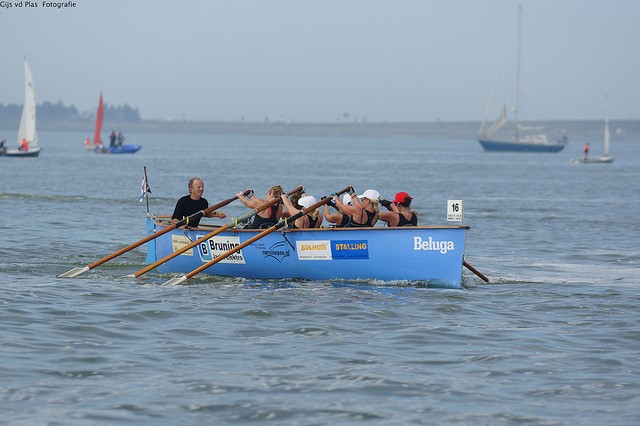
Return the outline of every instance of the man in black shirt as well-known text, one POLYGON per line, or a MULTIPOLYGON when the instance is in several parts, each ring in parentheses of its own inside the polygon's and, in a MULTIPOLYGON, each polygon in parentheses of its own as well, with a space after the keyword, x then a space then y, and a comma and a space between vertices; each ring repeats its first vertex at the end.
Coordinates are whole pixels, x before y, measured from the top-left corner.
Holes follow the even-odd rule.
MULTIPOLYGON (((172 217, 172 222, 177 222, 208 208, 208 201, 202 197, 204 190, 204 183, 202 179, 198 177, 194 177, 189 180, 188 188, 189 194, 182 197, 177 201, 172 217)), ((197 216, 188 220, 185 226, 192 227, 198 227, 202 215, 197 215, 197 216)), ((223 212, 214 211, 206 214, 206 217, 214 217, 223 219, 227 215, 223 212)))

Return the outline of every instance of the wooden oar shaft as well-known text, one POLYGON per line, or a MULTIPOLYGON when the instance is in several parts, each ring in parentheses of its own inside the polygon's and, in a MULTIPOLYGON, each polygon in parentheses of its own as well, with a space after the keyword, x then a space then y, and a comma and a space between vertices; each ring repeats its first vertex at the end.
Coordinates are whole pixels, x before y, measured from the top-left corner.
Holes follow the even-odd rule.
MULTIPOLYGON (((181 226, 187 225, 192 220, 198 217, 205 217, 207 214, 227 205, 238 198, 237 195, 233 197, 223 201, 213 206, 211 206, 201 211, 195 213, 181 220, 176 223, 174 229, 181 226)), ((251 190, 248 189, 243 192, 244 195, 247 195, 251 193, 251 190)))
MULTIPOLYGON (((87 266, 90 270, 137 247, 162 235, 178 227, 186 224, 190 220, 199 215, 205 216, 208 213, 225 206, 238 198, 237 196, 230 198, 191 215, 187 218, 179 221, 156 233, 151 234, 139 241, 131 244, 128 246, 87 266)), ((249 189, 243 192, 247 194, 251 192, 249 189)))
POLYGON ((483 280, 483 281, 488 282, 489 282, 489 280, 485 275, 480 272, 475 268, 464 260, 463 261, 463 265, 466 267, 483 280))
MULTIPOLYGON (((183 281, 196 275, 244 248, 245 247, 279 229, 285 226, 289 221, 293 221, 329 202, 331 198, 323 198, 318 202, 300 211, 294 215, 288 218, 287 222, 281 221, 228 251, 195 269, 184 276, 181 281, 183 281)), ((338 196, 348 191, 352 187, 347 187, 337 193, 338 196)))
MULTIPOLYGON (((214 211, 230 203, 238 198, 237 195, 205 209, 177 222, 170 225, 161 231, 152 234, 134 243, 82 268, 74 268, 58 276, 65 278, 76 277, 87 271, 96 267, 137 247, 179 227, 185 225, 189 220, 194 218, 199 215, 205 216, 209 212, 214 211)), ((252 190, 245 190, 244 193, 249 194, 252 190)))
MULTIPOLYGON (((233 219, 227 224, 186 245, 164 257, 134 273, 134 277, 138 277, 151 270, 187 251, 201 243, 213 237, 230 228, 235 226, 239 223, 250 218, 256 214, 272 206, 277 203, 280 199, 273 199, 250 211, 238 217, 233 219)), ((303 186, 300 185, 286 195, 292 195, 295 193, 303 190, 303 186)), ((166 232, 164 229, 162 232, 166 232)))
POLYGON ((176 227, 174 223, 172 226, 169 226, 161 231, 149 235, 141 240, 131 244, 130 245, 107 256, 95 262, 88 265, 87 266, 90 270, 100 265, 133 249, 166 233, 170 231, 176 227))
POLYGON ((183 253, 194 247, 204 241, 232 227, 228 224, 226 224, 206 235, 194 241, 172 253, 157 261, 150 264, 145 267, 134 273, 134 277, 138 277, 162 264, 183 253))
POLYGON ((224 253, 212 260, 204 264, 184 276, 188 279, 219 262, 223 260, 229 256, 239 251, 243 248, 271 233, 278 229, 276 224, 242 243, 230 250, 224 253))

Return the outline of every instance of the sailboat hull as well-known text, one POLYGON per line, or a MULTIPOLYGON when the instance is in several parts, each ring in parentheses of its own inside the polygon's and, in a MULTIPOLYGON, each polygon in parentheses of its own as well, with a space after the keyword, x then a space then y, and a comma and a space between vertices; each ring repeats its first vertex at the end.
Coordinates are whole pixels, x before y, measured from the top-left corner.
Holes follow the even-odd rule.
POLYGON ((571 163, 578 164, 599 163, 612 163, 614 159, 614 157, 610 156, 596 156, 594 157, 590 157, 586 159, 581 158, 577 158, 571 159, 571 163))
POLYGON ((478 139, 479 142, 485 151, 490 152, 558 152, 564 149, 565 143, 560 141, 555 143, 534 143, 511 141, 503 141, 484 139, 478 139))
POLYGON ((41 149, 42 148, 34 148, 36 149, 31 149, 27 151, 17 150, 7 150, 4 154, 0 154, 1 155, 3 155, 7 157, 38 157, 40 153, 41 149))
POLYGON ((95 150, 96 153, 105 154, 131 154, 135 153, 140 150, 143 146, 136 144, 125 144, 125 145, 109 147, 101 147, 103 148, 97 147, 95 150))

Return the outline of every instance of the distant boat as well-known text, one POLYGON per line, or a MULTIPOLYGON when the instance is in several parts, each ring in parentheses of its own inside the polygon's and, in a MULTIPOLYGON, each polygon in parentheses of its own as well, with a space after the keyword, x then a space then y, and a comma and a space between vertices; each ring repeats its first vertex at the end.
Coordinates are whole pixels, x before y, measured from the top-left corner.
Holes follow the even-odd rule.
POLYGON ((484 130, 485 120, 483 119, 480 131, 477 139, 485 151, 492 152, 512 151, 513 152, 556 152, 560 151, 564 148, 568 141, 565 131, 559 131, 551 138, 545 133, 532 134, 531 132, 538 132, 545 129, 538 127, 526 127, 521 125, 518 115, 520 67, 520 52, 521 26, 522 6, 518 7, 518 28, 516 53, 515 100, 513 126, 512 133, 494 137, 507 122, 507 116, 506 107, 504 107, 500 115, 488 129, 484 130))
POLYGON ((24 103, 18 132, 17 139, 18 149, 7 149, 0 153, 2 155, 9 157, 37 157, 41 150, 36 129, 36 101, 32 75, 25 57, 24 63, 25 93, 24 103))
POLYGON ((124 144, 120 146, 110 146, 108 147, 104 146, 96 148, 96 153, 105 154, 131 154, 135 153, 140 150, 143 146, 136 144, 124 144))
MULTIPOLYGON (((608 121, 608 113, 605 107, 604 133, 604 140, 603 144, 604 148, 604 152, 602 156, 594 156, 590 157, 586 155, 582 158, 575 158, 571 159, 571 163, 577 164, 584 163, 612 163, 615 158, 609 155, 610 143, 610 133, 608 121)), ((605 97, 606 100, 606 94, 605 97)))
POLYGON ((86 149, 93 149, 96 153, 103 154, 131 154, 140 150, 143 146, 136 144, 123 144, 117 141, 110 142, 109 146, 105 146, 102 142, 101 137, 101 131, 104 115, 104 109, 102 93, 100 93, 99 104, 96 119, 96 126, 94 134, 93 148, 89 144, 86 149))

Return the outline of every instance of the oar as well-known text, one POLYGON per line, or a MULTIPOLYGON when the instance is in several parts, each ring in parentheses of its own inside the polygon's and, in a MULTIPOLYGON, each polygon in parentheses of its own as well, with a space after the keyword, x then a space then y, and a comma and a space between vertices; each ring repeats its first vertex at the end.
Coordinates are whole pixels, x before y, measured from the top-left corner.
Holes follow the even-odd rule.
MULTIPOLYGON (((278 197, 254 209, 250 210, 244 214, 238 217, 233 219, 227 224, 220 227, 206 235, 173 252, 161 259, 139 270, 132 275, 134 277, 138 277, 194 247, 201 243, 238 224, 250 218, 256 214, 272 206, 281 200, 278 197)), ((298 186, 298 187, 286 194, 288 195, 292 195, 297 192, 303 191, 303 186, 298 186)))
MULTIPOLYGON (((288 223, 292 222, 308 213, 329 202, 332 199, 328 197, 323 197, 320 201, 300 211, 287 219, 287 221, 281 221, 235 247, 199 267, 185 275, 179 277, 175 277, 165 282, 166 285, 173 285, 180 284, 231 255, 239 251, 245 247, 262 238, 283 227, 288 223)), ((352 187, 348 186, 336 194, 340 195, 348 191, 352 187)))
MULTIPOLYGON (((178 227, 186 225, 192 220, 198 217, 204 217, 206 214, 225 206, 238 198, 237 195, 217 204, 195 213, 171 225, 159 232, 150 235, 136 242, 101 259, 84 267, 80 267, 74 268, 57 276, 60 278, 71 278, 76 277, 106 262, 131 250, 168 232, 178 227)), ((243 194, 248 195, 252 191, 247 189, 243 194)))
POLYGON ((489 282, 489 279, 484 275, 476 269, 473 266, 466 262, 466 260, 463 260, 463 265, 466 267, 483 280, 483 281, 488 282, 489 282))

